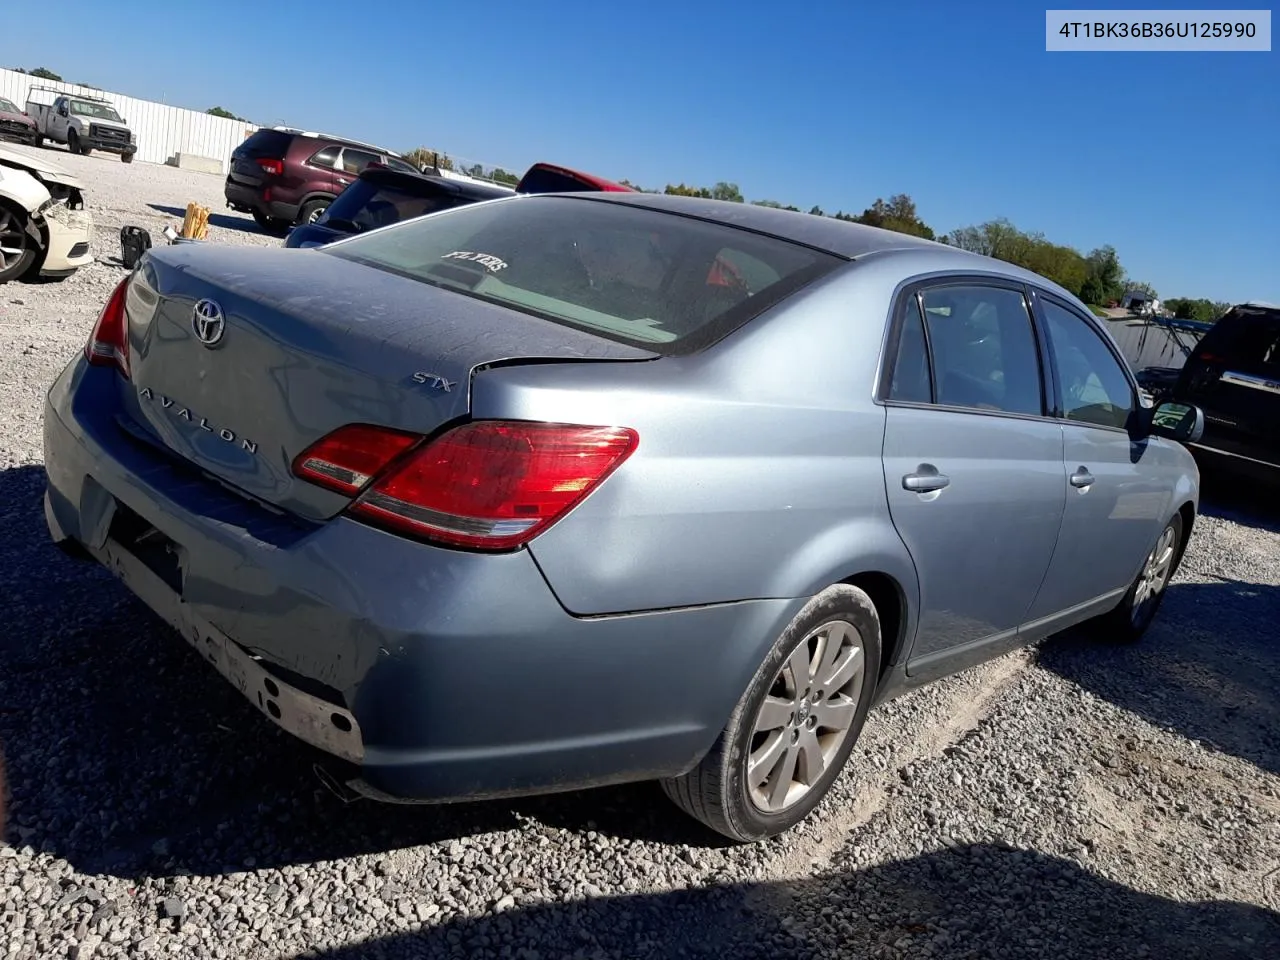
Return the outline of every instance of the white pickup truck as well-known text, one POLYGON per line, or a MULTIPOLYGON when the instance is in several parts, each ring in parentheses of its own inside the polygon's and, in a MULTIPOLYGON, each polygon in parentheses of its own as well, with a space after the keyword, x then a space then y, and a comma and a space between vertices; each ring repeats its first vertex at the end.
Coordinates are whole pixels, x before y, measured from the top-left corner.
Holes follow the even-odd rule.
POLYGON ((71 152, 86 155, 96 150, 119 153, 123 162, 131 163, 137 148, 135 135, 108 100, 85 95, 64 94, 53 88, 37 86, 29 90, 25 113, 35 120, 37 127, 36 146, 42 146, 45 139, 66 143, 71 152))

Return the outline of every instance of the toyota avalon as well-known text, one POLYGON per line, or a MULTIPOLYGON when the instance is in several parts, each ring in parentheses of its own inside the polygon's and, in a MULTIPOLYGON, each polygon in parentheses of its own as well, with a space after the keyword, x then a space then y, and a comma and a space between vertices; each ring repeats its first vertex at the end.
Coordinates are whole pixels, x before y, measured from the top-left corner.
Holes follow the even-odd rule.
POLYGON ((385 800, 432 802, 546 792, 653 778, 688 813, 735 841, 757 840, 787 830, 816 806, 840 772, 874 703, 1087 620, 1096 635, 1132 642, 1151 624, 1196 521, 1199 473, 1181 442, 1198 439, 1204 417, 1194 405, 1141 403, 1131 369, 1083 304, 1039 275, 918 238, 820 217, 688 197, 596 193, 513 197, 442 212, 308 251, 181 245, 154 249, 109 297, 84 348, 50 388, 45 419, 46 517, 54 541, 111 569, 275 723, 335 758, 330 776, 346 790, 385 800))

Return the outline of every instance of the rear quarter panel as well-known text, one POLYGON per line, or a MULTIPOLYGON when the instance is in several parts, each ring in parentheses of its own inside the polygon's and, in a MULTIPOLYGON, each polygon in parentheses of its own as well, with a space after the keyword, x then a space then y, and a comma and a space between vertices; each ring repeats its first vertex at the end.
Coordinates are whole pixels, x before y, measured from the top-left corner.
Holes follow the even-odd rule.
POLYGON ((913 610, 917 591, 912 563, 888 516, 881 462, 885 415, 871 398, 889 301, 897 277, 886 270, 843 268, 700 355, 637 363, 530 366, 488 370, 477 375, 473 389, 473 415, 631 426, 641 438, 633 457, 567 517, 533 541, 531 551, 563 605, 574 614, 591 615, 759 599, 804 597, 859 572, 883 572, 897 581, 913 610))

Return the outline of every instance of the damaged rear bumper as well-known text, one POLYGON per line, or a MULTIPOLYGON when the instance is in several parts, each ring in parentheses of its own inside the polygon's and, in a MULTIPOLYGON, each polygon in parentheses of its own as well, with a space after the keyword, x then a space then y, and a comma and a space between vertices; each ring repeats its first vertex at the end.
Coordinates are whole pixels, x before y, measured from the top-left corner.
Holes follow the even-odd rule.
POLYGON ((50 390, 44 418, 48 524, 53 540, 79 543, 178 630, 267 716, 290 732, 351 765, 341 776, 357 794, 387 800, 434 802, 557 791, 676 775, 692 767, 711 746, 763 656, 761 650, 804 601, 768 600, 590 618, 573 617, 560 605, 527 551, 487 556, 412 542, 342 517, 309 525, 244 499, 125 430, 118 390, 131 388, 108 368, 90 367, 81 357, 65 370, 50 390), (153 556, 143 540, 160 544, 153 556))

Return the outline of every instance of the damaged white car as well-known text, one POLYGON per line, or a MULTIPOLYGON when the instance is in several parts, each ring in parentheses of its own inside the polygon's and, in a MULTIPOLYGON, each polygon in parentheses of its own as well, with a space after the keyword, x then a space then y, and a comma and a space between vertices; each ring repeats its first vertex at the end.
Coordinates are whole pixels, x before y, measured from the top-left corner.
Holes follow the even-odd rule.
POLYGON ((22 278, 65 278, 94 259, 90 251, 93 235, 92 216, 84 209, 83 186, 81 181, 55 164, 22 152, 0 147, 0 284, 22 278))

